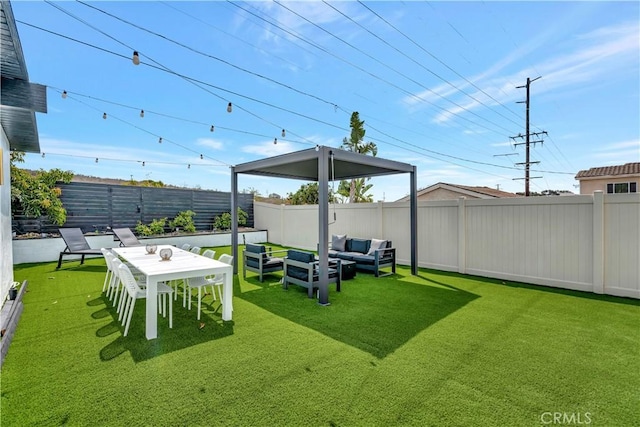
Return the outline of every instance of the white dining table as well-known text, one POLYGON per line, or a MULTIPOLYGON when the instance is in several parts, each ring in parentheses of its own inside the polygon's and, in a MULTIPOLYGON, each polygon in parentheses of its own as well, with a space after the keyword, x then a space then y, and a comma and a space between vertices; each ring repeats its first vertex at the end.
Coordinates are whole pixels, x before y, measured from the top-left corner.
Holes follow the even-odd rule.
POLYGON ((196 254, 168 245, 158 245, 155 254, 148 254, 145 246, 123 247, 114 248, 111 250, 146 276, 146 338, 149 340, 157 338, 158 305, 157 292, 157 283, 162 282, 167 282, 171 280, 213 275, 214 274, 224 274, 222 305, 222 319, 226 321, 232 320, 233 272, 233 266, 213 259, 196 254), (173 254, 169 261, 161 260, 159 253, 163 248, 170 248, 173 254))

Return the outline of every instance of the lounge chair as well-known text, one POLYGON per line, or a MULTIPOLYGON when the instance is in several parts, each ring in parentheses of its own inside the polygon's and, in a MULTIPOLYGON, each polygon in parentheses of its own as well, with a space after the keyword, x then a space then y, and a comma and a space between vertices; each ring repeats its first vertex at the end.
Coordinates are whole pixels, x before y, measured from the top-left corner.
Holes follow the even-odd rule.
POLYGON ((133 233, 130 228, 113 228, 112 230, 114 234, 120 241, 120 245, 125 247, 130 246, 138 246, 143 245, 136 237, 133 233))
POLYGON ((81 255, 81 264, 83 264, 86 255, 96 255, 103 256, 101 249, 92 249, 83 234, 81 228, 60 228, 59 231, 66 245, 65 249, 60 253, 57 268, 59 269, 61 266, 63 256, 70 255, 81 255))

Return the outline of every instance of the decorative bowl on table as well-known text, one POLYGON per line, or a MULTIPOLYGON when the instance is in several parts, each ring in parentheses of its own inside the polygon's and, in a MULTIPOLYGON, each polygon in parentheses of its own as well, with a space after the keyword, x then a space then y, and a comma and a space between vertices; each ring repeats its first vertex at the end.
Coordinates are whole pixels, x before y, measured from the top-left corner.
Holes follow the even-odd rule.
POLYGON ((169 261, 172 255, 172 250, 169 248, 165 248, 160 250, 159 254, 162 261, 169 261))
POLYGON ((157 249, 157 245, 153 244, 147 244, 146 246, 146 250, 147 254, 152 255, 150 254, 155 254, 157 249))

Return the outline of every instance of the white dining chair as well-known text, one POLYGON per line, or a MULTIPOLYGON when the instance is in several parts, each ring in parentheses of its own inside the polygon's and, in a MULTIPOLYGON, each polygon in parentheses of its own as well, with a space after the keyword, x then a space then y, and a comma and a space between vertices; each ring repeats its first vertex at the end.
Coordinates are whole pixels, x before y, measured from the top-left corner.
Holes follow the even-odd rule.
MULTIPOLYGON (((133 275, 129 269, 125 264, 120 264, 118 272, 124 287, 123 293, 126 291, 126 300, 120 317, 125 327, 123 336, 127 336, 136 301, 147 297, 147 292, 141 288, 133 275)), ((169 321, 169 327, 172 328, 172 312, 173 308, 171 295, 174 289, 164 283, 158 283, 157 286, 159 308, 163 317, 166 317, 165 300, 168 301, 169 321)))
POLYGON ((104 280, 103 285, 102 291, 103 293, 107 290, 107 285, 110 281, 112 273, 111 260, 114 255, 113 254, 110 250, 106 248, 102 248, 100 249, 105 259, 105 262, 107 269, 104 280))
POLYGON ((181 248, 182 250, 189 251, 191 247, 191 245, 187 243, 186 243, 181 246, 181 248))
MULTIPOLYGON (((213 301, 216 301, 215 288, 217 288, 220 297, 220 301, 222 304, 222 291, 221 289, 224 282, 224 274, 217 274, 212 277, 198 277, 190 278, 185 281, 186 286, 185 291, 185 297, 187 292, 189 300, 188 309, 191 310, 191 289, 198 289, 198 310, 197 319, 200 321, 203 292, 203 288, 206 292, 206 286, 211 286, 213 301)), ((233 256, 226 254, 220 256, 219 261, 232 265, 233 263, 233 256)))
POLYGON ((195 246, 193 246, 189 251, 192 253, 200 255, 201 249, 201 247, 195 246))

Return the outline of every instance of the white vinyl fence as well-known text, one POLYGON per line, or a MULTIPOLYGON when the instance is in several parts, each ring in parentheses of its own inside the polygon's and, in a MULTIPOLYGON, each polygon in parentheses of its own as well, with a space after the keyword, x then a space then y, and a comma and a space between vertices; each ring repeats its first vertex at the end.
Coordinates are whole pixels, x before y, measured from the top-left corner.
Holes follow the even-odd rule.
MULTIPOLYGON (((562 288, 636 298, 640 298, 640 194, 619 194, 607 195, 597 192, 593 195, 493 199, 455 200, 418 202, 418 264, 422 267, 562 288)), ((381 238, 393 241, 400 264, 410 264, 409 202, 379 203, 368 204, 339 204, 329 209, 330 233, 365 238, 381 238)), ((316 251, 318 239, 318 211, 316 205, 292 206, 255 203, 255 228, 268 230, 269 242, 316 251)))

